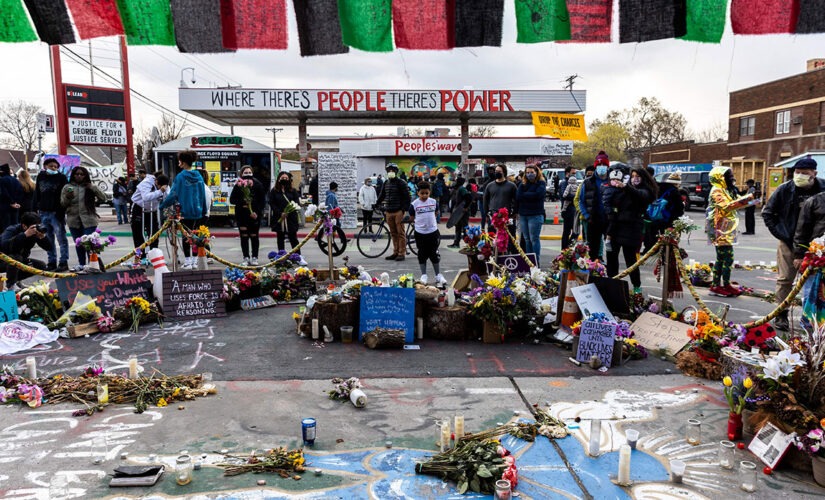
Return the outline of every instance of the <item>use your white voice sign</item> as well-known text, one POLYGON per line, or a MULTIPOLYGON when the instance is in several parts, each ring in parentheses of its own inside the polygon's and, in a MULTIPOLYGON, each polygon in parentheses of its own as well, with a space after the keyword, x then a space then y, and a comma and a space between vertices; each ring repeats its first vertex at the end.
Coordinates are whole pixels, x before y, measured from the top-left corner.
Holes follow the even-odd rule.
POLYGON ((127 138, 125 122, 121 121, 90 119, 73 118, 69 117, 69 142, 73 144, 101 145, 114 146, 127 146, 127 138))

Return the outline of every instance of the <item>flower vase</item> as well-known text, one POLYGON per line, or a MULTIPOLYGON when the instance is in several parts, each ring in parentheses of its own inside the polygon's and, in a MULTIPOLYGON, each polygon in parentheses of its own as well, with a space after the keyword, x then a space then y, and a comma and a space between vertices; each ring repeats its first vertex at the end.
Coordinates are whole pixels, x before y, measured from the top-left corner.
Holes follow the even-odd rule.
POLYGON ((105 268, 97 253, 93 252, 89 252, 89 262, 87 266, 87 270, 94 272, 104 272, 105 268))
POLYGON ((742 418, 742 414, 731 412, 729 414, 729 419, 727 425, 727 435, 729 440, 733 441, 737 441, 742 439, 743 424, 742 418))
POLYGON ((819 455, 812 456, 812 463, 813 475, 815 482, 821 486, 825 486, 825 458, 819 455))
POLYGON ((199 246, 197 249, 197 270, 207 270, 208 266, 206 254, 206 248, 199 246))
POLYGON ((484 321, 483 332, 483 343, 496 343, 494 344, 502 343, 502 327, 500 323, 496 321, 484 321))

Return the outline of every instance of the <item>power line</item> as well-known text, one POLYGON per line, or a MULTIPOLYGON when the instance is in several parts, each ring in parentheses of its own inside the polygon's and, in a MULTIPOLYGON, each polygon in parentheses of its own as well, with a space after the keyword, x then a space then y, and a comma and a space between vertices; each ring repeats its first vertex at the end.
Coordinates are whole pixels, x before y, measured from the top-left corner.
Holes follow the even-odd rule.
POLYGON ((185 56, 197 64, 201 64, 207 68, 207 71, 211 73, 217 77, 226 80, 228 84, 232 82, 241 86, 240 82, 231 78, 227 75, 200 58, 194 55, 183 53, 181 54, 185 56))

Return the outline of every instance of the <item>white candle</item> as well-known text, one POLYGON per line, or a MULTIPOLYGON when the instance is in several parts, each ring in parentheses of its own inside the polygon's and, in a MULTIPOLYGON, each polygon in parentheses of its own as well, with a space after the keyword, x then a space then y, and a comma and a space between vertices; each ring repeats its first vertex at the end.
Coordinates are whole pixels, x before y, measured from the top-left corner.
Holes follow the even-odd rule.
POLYGON ((600 450, 601 422, 599 419, 592 419, 590 428, 589 451, 589 455, 592 457, 598 457, 600 450))
POLYGON ((631 451, 630 446, 624 443, 620 448, 618 475, 618 483, 621 485, 626 486, 630 484, 630 473, 631 451))
POLYGON ((456 443, 460 439, 465 435, 464 426, 464 418, 462 414, 457 414, 454 418, 454 433, 455 431, 456 443))
POLYGON ((416 329, 417 339, 423 339, 423 318, 419 317, 417 318, 416 319, 416 329))
POLYGON ((441 451, 444 452, 450 449, 451 445, 451 441, 450 422, 448 418, 442 422, 441 427, 441 444, 440 442, 441 451))
POLYGON ((37 377, 36 358, 33 356, 27 356, 25 360, 26 364, 26 368, 27 378, 32 379, 36 379, 37 377))
POLYGON ((449 308, 450 307, 454 306, 455 302, 455 293, 454 288, 450 287, 447 289, 446 296, 446 304, 449 308))
POLYGON ((130 356, 129 361, 129 379, 138 379, 138 359, 134 356, 130 356))
POLYGON ((352 403, 358 408, 362 408, 366 406, 367 402, 367 397, 365 393, 360 389, 353 389, 350 394, 350 398, 352 403))
POLYGON ((324 342, 329 343, 333 342, 333 336, 326 325, 325 326, 324 324, 323 329, 325 333, 324 338, 324 342))
POLYGON ((319 323, 318 319, 312 319, 311 331, 313 341, 314 340, 318 340, 319 338, 319 323))

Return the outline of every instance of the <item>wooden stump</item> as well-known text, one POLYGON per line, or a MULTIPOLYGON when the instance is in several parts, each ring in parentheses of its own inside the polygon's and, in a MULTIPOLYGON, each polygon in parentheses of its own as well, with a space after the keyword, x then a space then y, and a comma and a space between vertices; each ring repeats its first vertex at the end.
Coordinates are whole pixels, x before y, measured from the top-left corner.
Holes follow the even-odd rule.
POLYGON ((465 340, 471 336, 467 319, 466 308, 458 306, 450 307, 431 307, 428 313, 424 318, 424 338, 443 340, 465 340))
POLYGON ((431 308, 437 304, 437 299, 439 292, 435 287, 417 287, 415 290, 415 317, 426 317, 431 308))
POLYGON ((340 326, 352 326, 356 332, 358 328, 359 310, 359 301, 344 300, 340 302, 326 301, 319 301, 314 305, 308 318, 305 323, 311 325, 311 319, 319 319, 320 338, 323 338, 323 326, 326 325, 336 341, 340 341, 341 337, 340 326))
POLYGON ((370 331, 363 335, 364 344, 370 349, 383 348, 403 348, 405 341, 405 331, 402 329, 393 329, 375 328, 374 330, 370 331))

